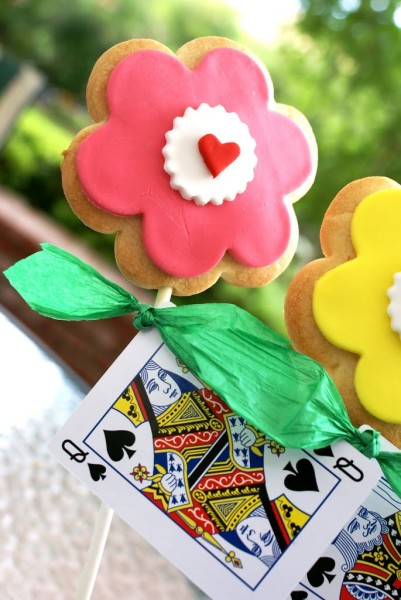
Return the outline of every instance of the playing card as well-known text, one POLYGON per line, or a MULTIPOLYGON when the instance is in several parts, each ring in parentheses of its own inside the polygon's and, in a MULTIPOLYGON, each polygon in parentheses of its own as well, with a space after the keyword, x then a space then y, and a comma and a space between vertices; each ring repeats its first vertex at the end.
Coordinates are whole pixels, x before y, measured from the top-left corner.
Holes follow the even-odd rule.
POLYGON ((179 568, 212 598, 253 599, 286 598, 380 478, 380 471, 375 461, 370 461, 344 441, 314 452, 285 448, 265 436, 229 409, 225 403, 188 371, 163 343, 155 330, 139 333, 90 393, 50 444, 51 450, 59 461, 179 568))
MULTIPOLYGON (((287 600, 348 600, 352 599, 363 600, 392 600, 401 598, 401 500, 393 491, 383 476, 369 495, 348 520, 329 546, 314 564, 302 581, 289 596, 287 600)), ((387 441, 383 439, 382 448, 390 451, 396 449, 387 441)))

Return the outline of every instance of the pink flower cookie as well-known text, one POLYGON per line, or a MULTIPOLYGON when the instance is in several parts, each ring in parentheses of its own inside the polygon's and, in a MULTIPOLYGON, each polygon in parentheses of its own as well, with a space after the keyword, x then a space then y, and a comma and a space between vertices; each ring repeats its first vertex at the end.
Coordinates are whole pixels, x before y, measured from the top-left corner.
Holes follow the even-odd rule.
POLYGON ((143 287, 171 286, 176 295, 190 295, 208 288, 220 277, 239 286, 259 286, 269 282, 284 270, 293 256, 297 241, 297 224, 292 204, 310 188, 316 171, 316 144, 307 120, 296 109, 274 103, 272 84, 265 68, 241 46, 224 38, 201 38, 185 45, 175 55, 167 48, 151 40, 134 40, 114 46, 97 61, 88 84, 88 109, 95 123, 78 134, 65 154, 62 169, 64 190, 71 207, 86 225, 103 233, 116 232, 115 254, 118 266, 127 279, 143 287))

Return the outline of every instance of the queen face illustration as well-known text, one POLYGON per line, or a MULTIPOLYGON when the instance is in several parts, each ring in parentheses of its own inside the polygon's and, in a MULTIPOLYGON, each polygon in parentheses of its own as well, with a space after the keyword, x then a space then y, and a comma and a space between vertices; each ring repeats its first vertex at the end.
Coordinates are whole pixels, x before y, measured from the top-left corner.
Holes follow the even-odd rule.
POLYGON ((276 539, 272 531, 269 521, 265 518, 251 515, 241 521, 237 527, 237 533, 241 541, 252 554, 264 562, 272 564, 280 552, 277 545, 276 539))
POLYGON ((369 511, 365 508, 361 507, 355 516, 346 527, 347 532, 349 533, 354 541, 359 544, 368 543, 372 540, 375 540, 382 532, 382 525, 381 521, 376 514, 369 511))
POLYGON ((178 384, 167 371, 161 368, 160 369, 148 371, 148 379, 145 383, 145 387, 152 405, 161 406, 165 406, 170 404, 176 400, 181 396, 181 390, 178 384))

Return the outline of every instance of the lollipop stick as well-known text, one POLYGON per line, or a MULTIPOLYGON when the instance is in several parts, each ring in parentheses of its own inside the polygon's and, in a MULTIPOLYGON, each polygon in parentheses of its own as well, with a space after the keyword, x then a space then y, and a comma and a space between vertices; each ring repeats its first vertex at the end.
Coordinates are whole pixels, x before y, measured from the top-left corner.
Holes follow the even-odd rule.
POLYGON ((102 556, 107 538, 113 515, 113 510, 103 503, 100 503, 100 507, 96 519, 95 525, 90 544, 86 561, 83 569, 81 573, 77 594, 77 600, 89 600, 91 596, 102 556))
MULTIPOLYGON (((113 510, 101 502, 97 516, 85 564, 81 572, 76 598, 76 600, 90 600, 106 542, 113 515, 113 510)), ((163 287, 158 290, 154 305, 156 307, 170 301, 172 293, 172 288, 168 287, 163 287)))

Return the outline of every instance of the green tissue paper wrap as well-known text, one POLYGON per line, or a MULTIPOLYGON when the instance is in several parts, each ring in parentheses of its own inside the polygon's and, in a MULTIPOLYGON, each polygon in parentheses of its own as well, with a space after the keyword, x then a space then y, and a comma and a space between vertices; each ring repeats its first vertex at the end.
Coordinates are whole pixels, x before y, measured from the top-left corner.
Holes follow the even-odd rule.
POLYGON ((268 436, 284 446, 295 448, 314 449, 325 447, 340 439, 344 439, 370 458, 376 458, 393 489, 401 496, 401 452, 381 452, 379 432, 372 430, 360 431, 352 425, 341 397, 333 381, 317 362, 293 350, 288 341, 241 308, 228 304, 209 304, 159 308, 141 303, 130 293, 104 277, 94 269, 70 254, 46 243, 41 251, 17 263, 5 272, 6 277, 31 307, 43 315, 57 319, 74 320, 89 320, 116 316, 135 312, 134 324, 139 329, 156 327, 167 346, 197 377, 211 387, 235 412, 268 436))

